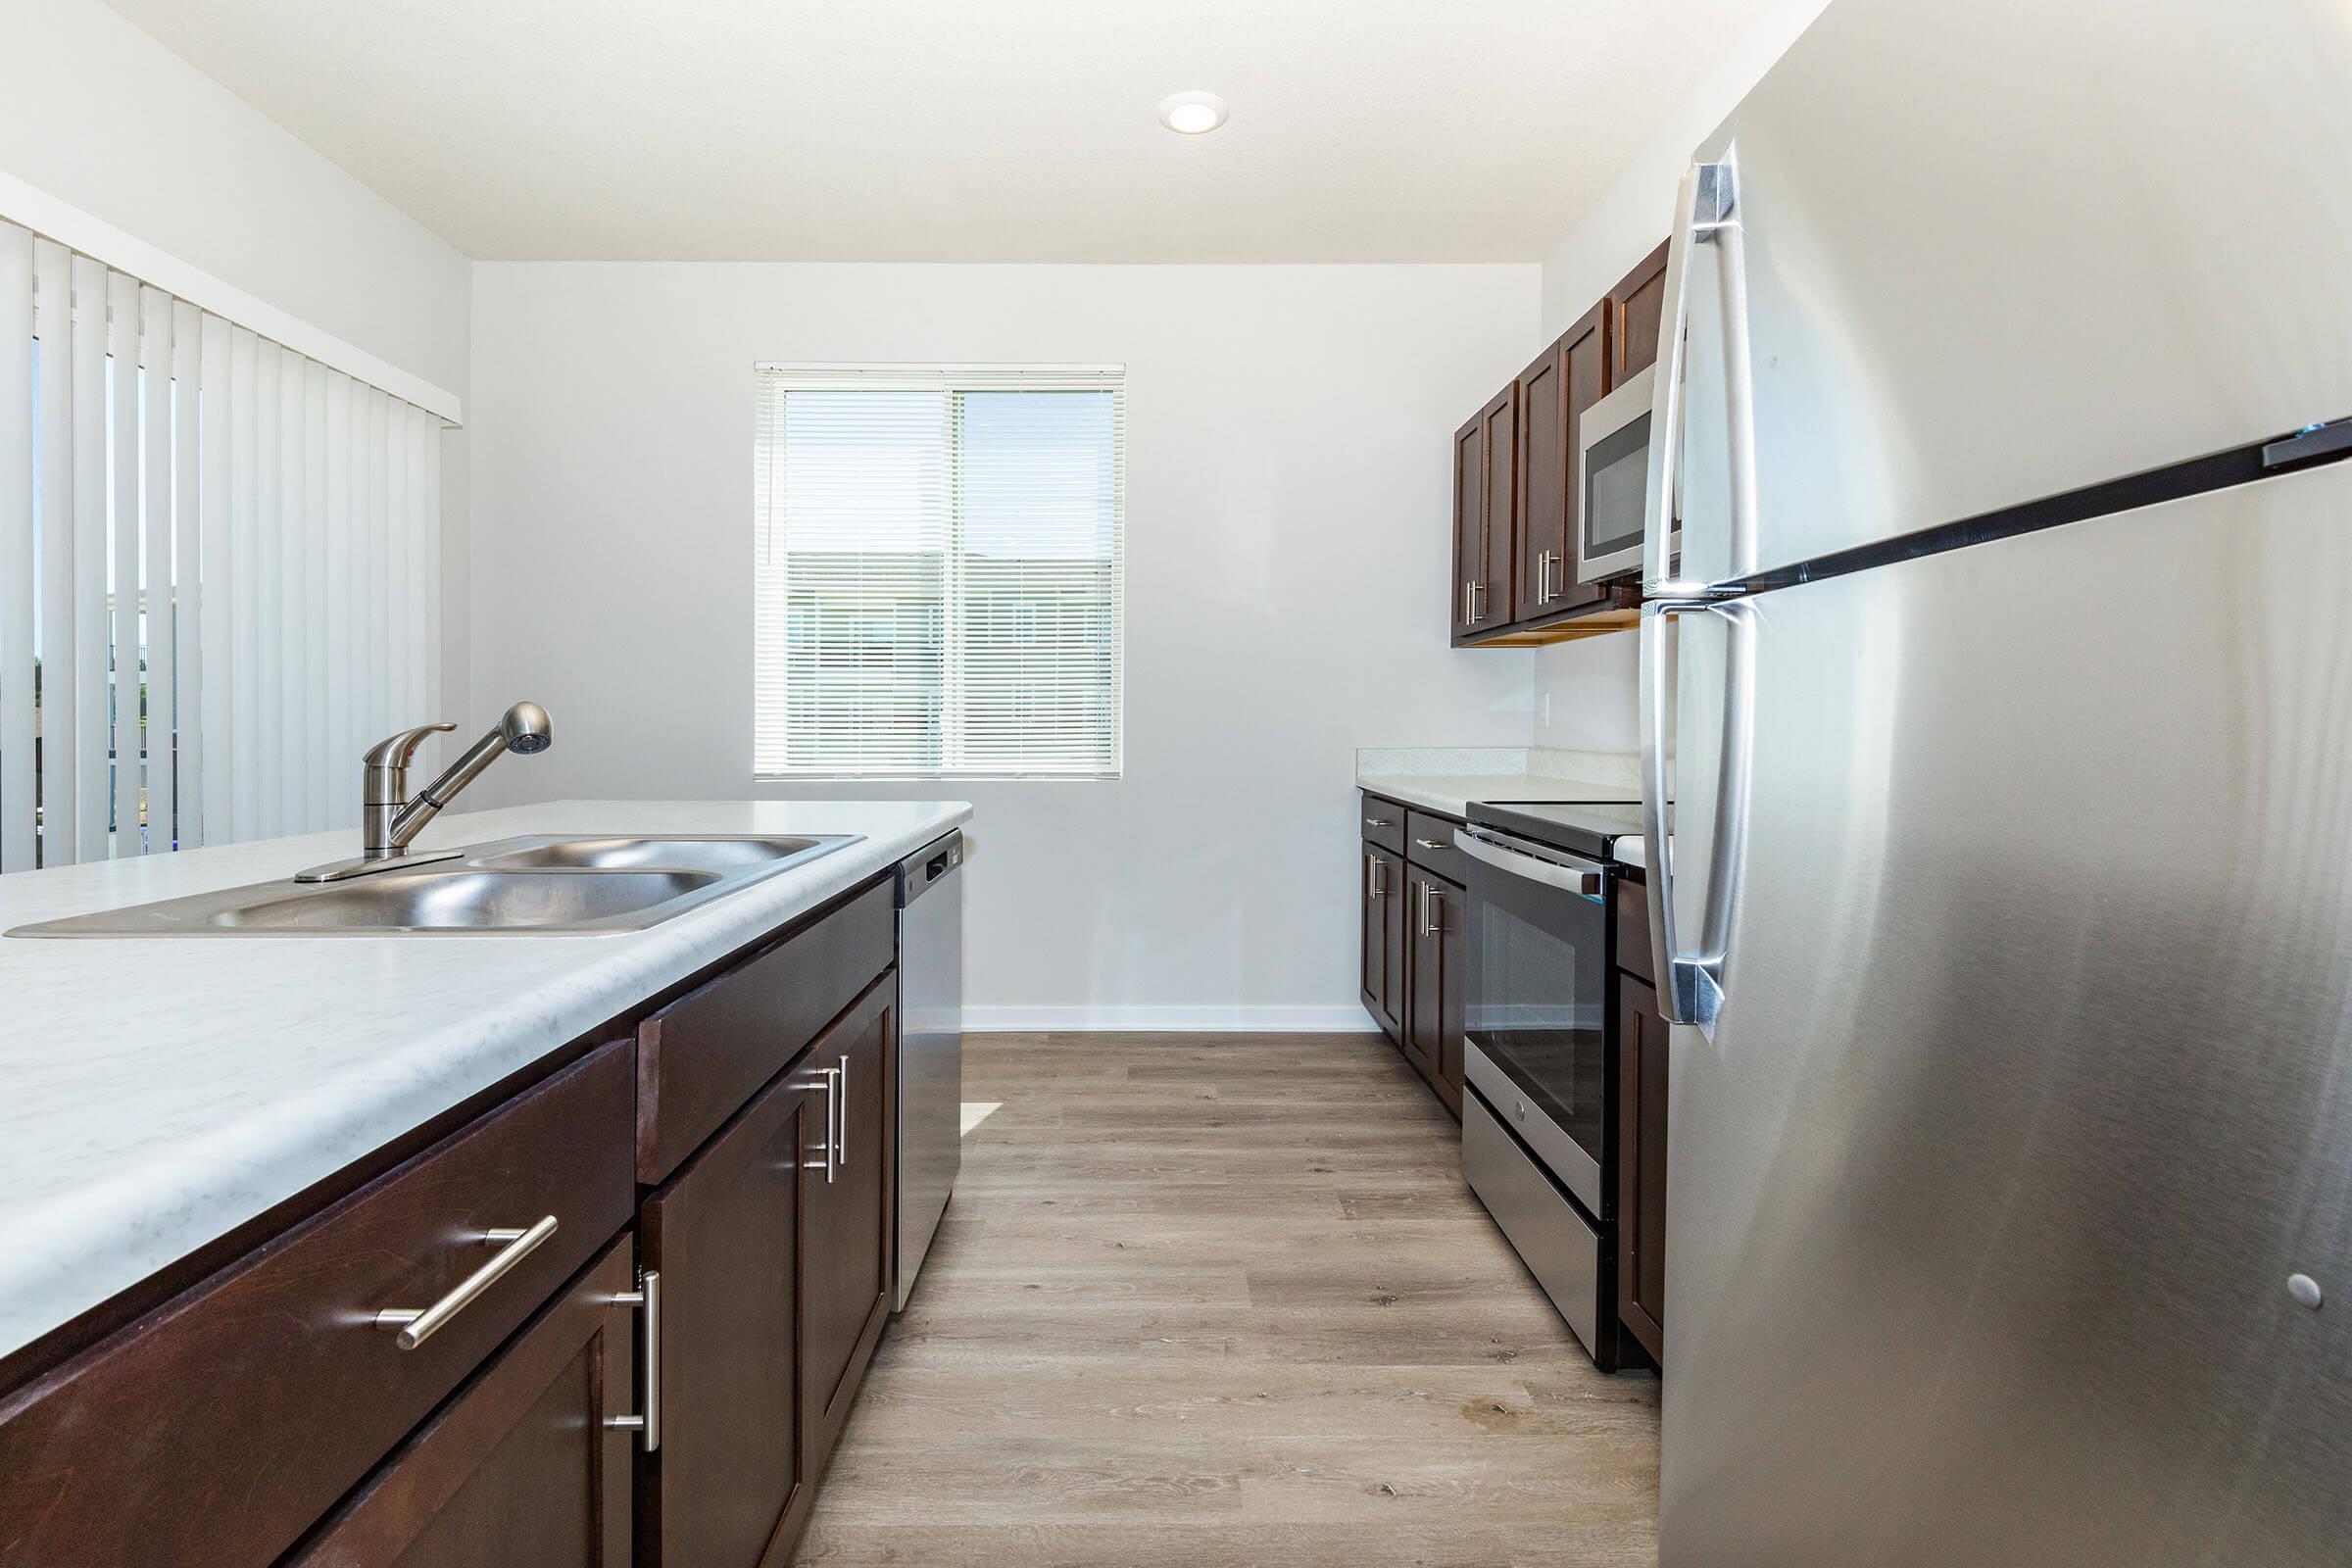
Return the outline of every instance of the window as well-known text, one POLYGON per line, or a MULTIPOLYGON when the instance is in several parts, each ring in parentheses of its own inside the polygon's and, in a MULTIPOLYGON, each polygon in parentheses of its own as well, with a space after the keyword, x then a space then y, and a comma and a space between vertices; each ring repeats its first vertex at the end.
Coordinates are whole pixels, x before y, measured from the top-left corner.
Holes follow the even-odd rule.
POLYGON ((1115 368, 761 367, 759 370, 756 473, 757 592, 756 771, 760 777, 1110 777, 1120 770, 1123 593, 1123 371, 1115 368))
POLYGON ((350 762, 370 740, 426 711, 439 688, 440 416, 24 225, 0 220, 0 873, 358 824, 350 762))

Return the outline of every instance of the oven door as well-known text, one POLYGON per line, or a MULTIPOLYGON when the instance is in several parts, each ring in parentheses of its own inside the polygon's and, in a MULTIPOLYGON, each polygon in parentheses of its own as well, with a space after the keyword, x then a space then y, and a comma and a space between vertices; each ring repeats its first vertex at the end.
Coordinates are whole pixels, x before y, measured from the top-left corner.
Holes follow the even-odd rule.
POLYGON ((1655 367, 1644 368, 1586 410, 1580 417, 1575 527, 1578 580, 1588 583, 1641 568, 1655 367))
POLYGON ((1469 879, 1469 965, 1466 1006, 1465 1079, 1598 1223, 1611 1219, 1613 1184, 1606 1182, 1611 988, 1607 954, 1610 866, 1479 825, 1456 829, 1455 845, 1472 858, 1469 879))

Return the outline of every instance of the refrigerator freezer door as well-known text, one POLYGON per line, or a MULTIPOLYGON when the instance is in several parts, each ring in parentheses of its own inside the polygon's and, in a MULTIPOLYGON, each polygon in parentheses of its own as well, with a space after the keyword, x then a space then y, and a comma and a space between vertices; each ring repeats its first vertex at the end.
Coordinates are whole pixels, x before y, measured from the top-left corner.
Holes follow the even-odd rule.
POLYGON ((2352 352, 2340 327, 2352 241, 2352 13, 2337 0, 2282 0, 2261 5, 2149 5, 2143 0, 1990 0, 1939 7, 1912 0, 1836 0, 1698 152, 1731 164, 1745 288, 1725 275, 1728 247, 1677 235, 1689 313, 1682 579, 1715 583, 2271 437, 2352 413, 2352 352), (1741 553, 1731 536, 1724 342, 1726 300, 1746 306, 1757 488, 1754 549, 1741 553))
MULTIPOLYGON (((1755 596, 1753 804, 1731 887, 1721 1007, 1711 1036, 1676 1030, 1671 1094, 1669 1287, 1676 1356, 1664 1388, 1661 1556, 1665 1568, 2340 1563, 2352 1529, 2352 632, 2331 596, 2352 577, 2352 466, 2338 466, 1755 596)), ((1686 637, 1683 683, 1704 684, 1686 637)))

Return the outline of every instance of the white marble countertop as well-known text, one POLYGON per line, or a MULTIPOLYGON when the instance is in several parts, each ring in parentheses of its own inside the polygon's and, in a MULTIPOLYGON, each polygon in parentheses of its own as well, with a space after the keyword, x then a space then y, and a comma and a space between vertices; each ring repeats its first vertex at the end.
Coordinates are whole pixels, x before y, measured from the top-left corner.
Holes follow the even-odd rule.
POLYGON ((1638 759, 1625 754, 1577 752, 1536 747, 1467 747, 1463 748, 1365 748, 1356 752, 1356 786, 1364 791, 1455 817, 1466 817, 1469 803, 1476 801, 1626 802, 1640 800, 1638 759))
MULTIPOLYGON (((473 844, 520 834, 860 833, 865 839, 639 932, 571 936, 0 940, 0 1345, 14 1350, 736 948, 900 859, 972 815, 964 802, 563 802, 440 817, 419 837, 418 849, 473 844)), ((356 851, 356 829, 0 877, 0 928, 271 879, 356 851)))
POLYGON ((1542 774, 1475 775, 1358 775, 1356 787, 1372 794, 1457 818, 1466 818, 1470 802, 1621 802, 1627 798, 1622 791, 1598 781, 1565 779, 1542 774))

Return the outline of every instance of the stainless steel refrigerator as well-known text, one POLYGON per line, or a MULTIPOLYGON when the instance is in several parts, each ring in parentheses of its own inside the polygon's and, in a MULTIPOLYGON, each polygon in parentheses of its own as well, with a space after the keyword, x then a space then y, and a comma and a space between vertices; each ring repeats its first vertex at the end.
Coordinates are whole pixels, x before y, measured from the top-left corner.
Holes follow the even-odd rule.
POLYGON ((2336 3, 1837 0, 1701 148, 1681 191, 1654 406, 1642 645, 1652 927, 1672 1041, 1661 1540, 1664 1568, 2343 1563, 2352 1545, 2352 465, 2337 464, 2352 414, 2352 8, 2336 3))

